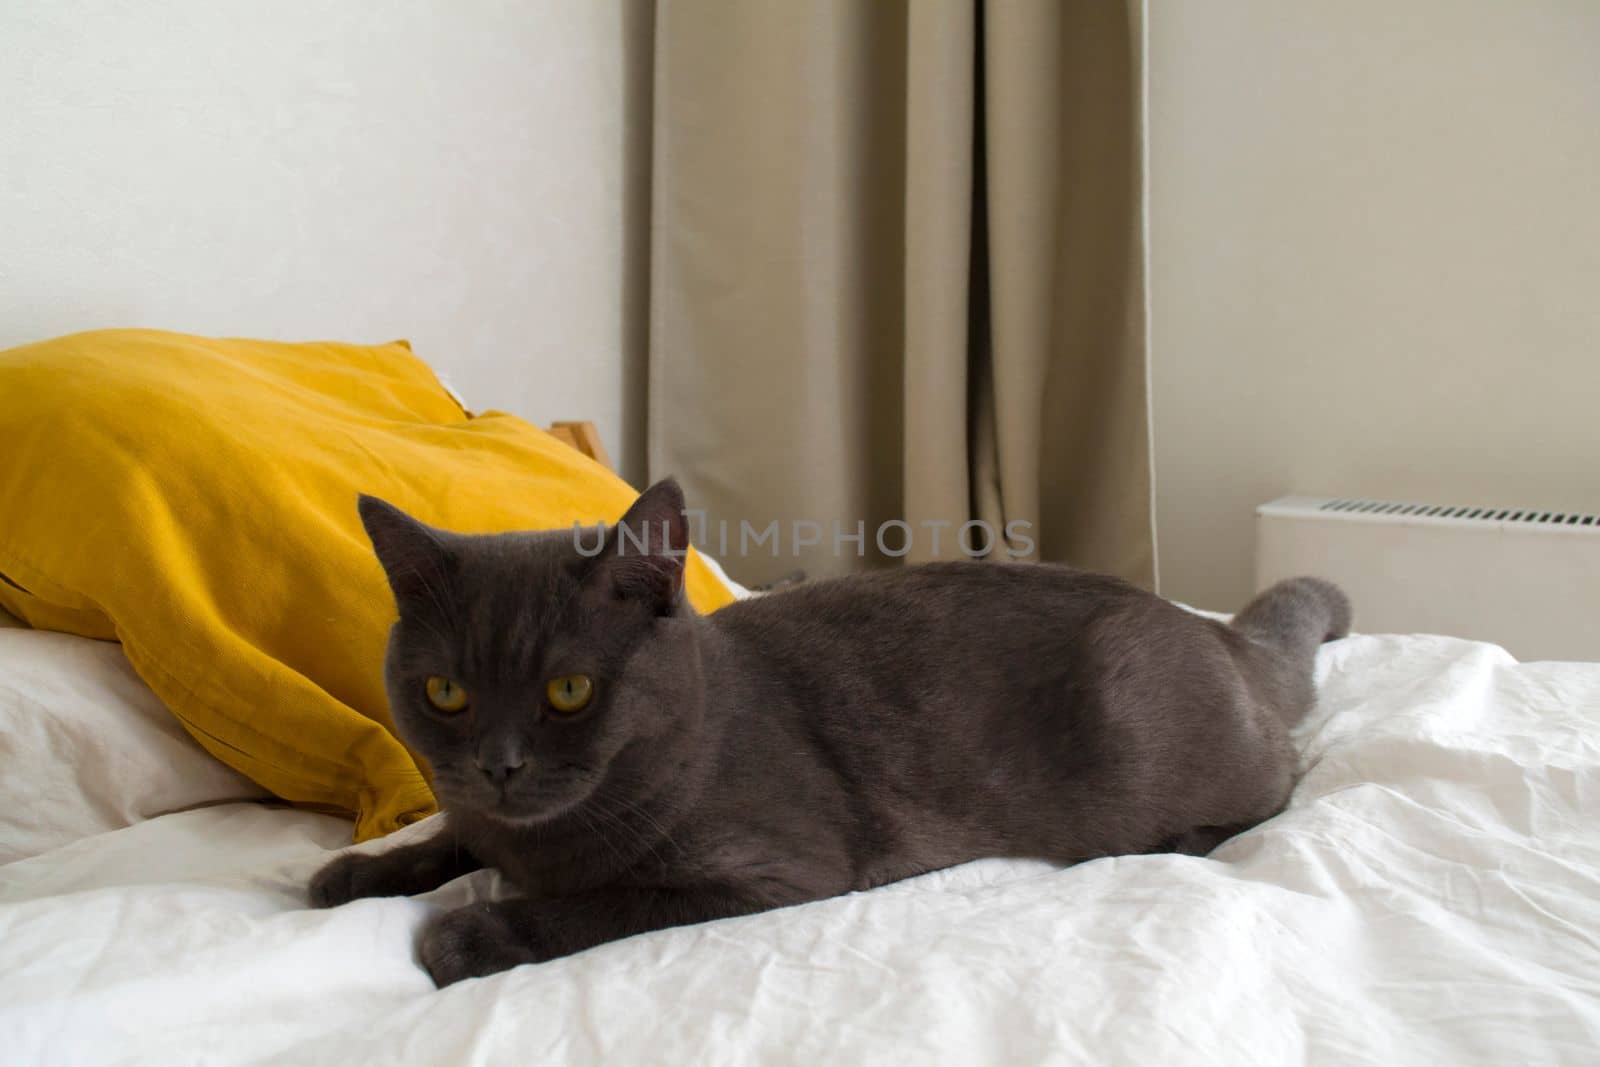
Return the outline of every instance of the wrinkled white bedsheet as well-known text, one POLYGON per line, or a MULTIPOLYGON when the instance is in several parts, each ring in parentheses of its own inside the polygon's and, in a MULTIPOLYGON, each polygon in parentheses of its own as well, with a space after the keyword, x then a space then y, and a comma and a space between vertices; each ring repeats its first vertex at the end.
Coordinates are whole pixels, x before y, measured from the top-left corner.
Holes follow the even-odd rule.
POLYGON ((1322 651, 1322 705, 1302 731, 1307 770, 1289 811, 1202 858, 1166 856, 1107 859, 1064 870, 1035 862, 986 861, 814 905, 651 935, 437 992, 413 959, 413 936, 429 911, 500 889, 492 873, 461 880, 425 898, 366 901, 322 913, 304 907, 304 881, 349 838, 347 821, 262 803, 256 789, 209 759, 175 727, 128 669, 117 646, 50 634, 0 629, 0 1060, 10 1063, 281 1061, 299 1063, 959 1063, 1485 1063, 1600 1063, 1600 664, 1519 664, 1496 647, 1437 637, 1356 637, 1322 651))

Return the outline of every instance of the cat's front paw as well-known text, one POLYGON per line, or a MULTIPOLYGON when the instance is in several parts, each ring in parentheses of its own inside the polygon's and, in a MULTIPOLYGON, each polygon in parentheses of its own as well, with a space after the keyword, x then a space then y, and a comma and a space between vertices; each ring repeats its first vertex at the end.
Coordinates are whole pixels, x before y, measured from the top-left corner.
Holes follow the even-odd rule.
POLYGON ((419 958, 439 988, 464 979, 490 975, 540 958, 514 926, 489 903, 480 903, 436 916, 424 926, 419 945, 419 958))
POLYGON ((348 854, 337 858, 322 867, 312 878, 308 887, 308 898, 314 908, 331 908, 362 898, 390 895, 382 886, 375 857, 359 854, 348 854))

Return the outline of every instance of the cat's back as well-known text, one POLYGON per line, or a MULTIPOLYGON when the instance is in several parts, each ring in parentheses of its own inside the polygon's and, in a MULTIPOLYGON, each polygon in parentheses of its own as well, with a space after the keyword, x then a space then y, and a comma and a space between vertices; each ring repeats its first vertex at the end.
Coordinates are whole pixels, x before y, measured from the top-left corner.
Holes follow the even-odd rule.
POLYGON ((1058 565, 953 561, 909 566, 811 582, 780 592, 750 598, 723 608, 710 618, 719 630, 770 662, 788 660, 847 662, 891 656, 898 660, 948 663, 1002 652, 1023 657, 1060 647, 1096 617, 1131 606, 1171 606, 1121 579, 1058 565))

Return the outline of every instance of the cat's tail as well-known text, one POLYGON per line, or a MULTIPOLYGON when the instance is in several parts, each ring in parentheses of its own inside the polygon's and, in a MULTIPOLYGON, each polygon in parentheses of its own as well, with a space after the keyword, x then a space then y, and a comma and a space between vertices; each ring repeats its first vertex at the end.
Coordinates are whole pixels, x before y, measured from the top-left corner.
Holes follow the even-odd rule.
POLYGON ((1349 631, 1353 612, 1347 595, 1333 583, 1310 576, 1282 580, 1256 596, 1233 618, 1232 627, 1269 653, 1265 666, 1278 693, 1278 708, 1290 726, 1299 721, 1315 702, 1312 674, 1315 654, 1319 644, 1344 637, 1349 631))

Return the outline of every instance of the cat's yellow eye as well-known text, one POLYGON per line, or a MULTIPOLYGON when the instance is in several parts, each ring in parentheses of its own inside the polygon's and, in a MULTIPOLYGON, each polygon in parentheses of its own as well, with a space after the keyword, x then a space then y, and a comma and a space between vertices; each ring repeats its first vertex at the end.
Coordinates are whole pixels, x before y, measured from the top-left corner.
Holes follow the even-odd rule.
POLYGON ((452 679, 439 676, 431 676, 426 679, 425 686, 426 696, 433 707, 442 712, 453 713, 463 710, 467 705, 469 697, 466 689, 452 679))
POLYGON ((552 709, 565 714, 571 714, 580 711, 589 704, 593 694, 593 684, 590 676, 579 674, 557 677, 547 684, 547 697, 552 709))

